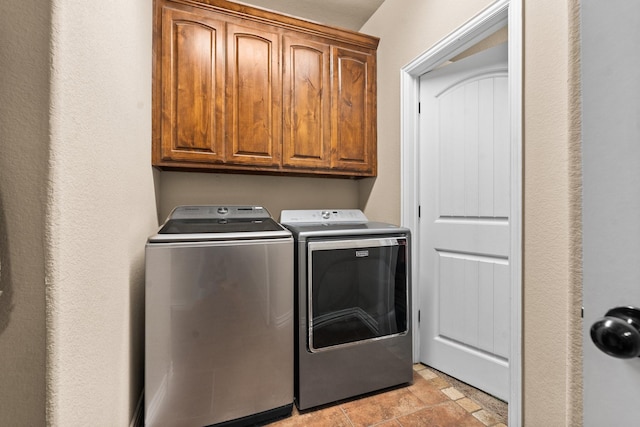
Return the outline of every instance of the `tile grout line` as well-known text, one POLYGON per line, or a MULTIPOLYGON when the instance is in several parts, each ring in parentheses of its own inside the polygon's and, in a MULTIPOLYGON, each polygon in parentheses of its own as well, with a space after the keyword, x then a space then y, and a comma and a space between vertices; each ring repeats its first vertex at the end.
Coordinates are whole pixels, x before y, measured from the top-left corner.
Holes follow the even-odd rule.
POLYGON ((423 410, 428 407, 428 408, 432 408, 445 405, 448 402, 442 402, 431 405, 425 403, 425 406, 422 407, 417 409, 410 412, 405 413, 400 416, 397 416, 388 420, 377 423, 375 425, 381 424, 383 422, 392 421, 390 420, 395 420, 402 425, 402 424, 399 420, 400 417, 404 417, 410 415, 412 415, 423 410))
POLYGON ((462 397, 455 399, 441 389, 440 390, 444 394, 453 402, 457 404, 464 410, 475 418, 487 427, 489 427, 500 424, 499 422, 488 423, 475 414, 482 412, 486 412, 489 416, 495 420, 496 418, 495 414, 483 407, 477 402, 465 395, 459 390, 454 386, 450 386, 445 389, 452 389, 456 392, 462 397), (480 408, 473 411, 470 411, 458 402, 466 398, 475 404, 480 408))
POLYGON ((339 405, 339 408, 351 426, 351 427, 355 427, 354 423, 348 415, 343 406, 344 405, 339 405))
MULTIPOLYGON (((487 427, 497 426, 502 424, 504 424, 497 420, 496 414, 486 409, 479 403, 467 396, 450 383, 448 387, 439 388, 438 390, 447 396, 450 400, 454 402, 472 416, 487 427), (459 403, 459 401, 465 399, 465 398, 472 402, 480 408, 473 411, 469 410, 459 403), (488 424, 488 423, 483 420, 481 416, 476 416, 481 412, 487 413, 489 418, 493 418, 494 422, 488 424), (456 392, 462 397, 454 398, 443 390, 453 389, 455 393, 451 393, 455 396, 456 392)), ((414 372, 422 376, 419 371, 427 370, 438 378, 442 378, 430 368, 428 366, 420 364, 420 369, 416 369, 414 364, 414 372)), ((423 376, 429 382, 430 380, 423 376)))

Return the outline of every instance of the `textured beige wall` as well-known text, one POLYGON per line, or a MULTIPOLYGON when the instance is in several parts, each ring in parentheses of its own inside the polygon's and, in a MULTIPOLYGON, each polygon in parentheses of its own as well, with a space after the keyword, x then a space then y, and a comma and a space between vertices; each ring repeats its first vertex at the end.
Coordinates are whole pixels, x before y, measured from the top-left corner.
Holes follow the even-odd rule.
POLYGON ((48 80, 50 13, 49 4, 34 0, 3 0, 0 4, 0 100, 0 285, 0 391, 0 426, 39 426, 45 423, 45 284, 44 224, 47 183, 49 78, 48 80))
POLYGON ((47 421, 52 426, 128 426, 143 387, 144 246, 146 239, 157 227, 156 204, 152 169, 150 163, 151 119, 151 0, 82 1, 54 0, 52 4, 51 57, 50 147, 51 151, 47 216, 48 280, 47 307, 48 314, 47 421))
POLYGON ((524 3, 524 205, 523 314, 524 326, 523 345, 524 407, 525 425, 581 425, 581 394, 580 390, 581 348, 580 296, 581 290, 579 263, 580 257, 579 94, 576 89, 577 69, 575 0, 535 0, 524 3))
POLYGON ((275 218, 279 218, 281 210, 290 209, 353 208, 358 208, 358 185, 356 180, 349 179, 286 177, 253 175, 176 172, 162 171, 160 175, 159 195, 160 199, 159 210, 159 218, 162 222, 174 207, 183 204, 250 204, 265 206, 275 218))

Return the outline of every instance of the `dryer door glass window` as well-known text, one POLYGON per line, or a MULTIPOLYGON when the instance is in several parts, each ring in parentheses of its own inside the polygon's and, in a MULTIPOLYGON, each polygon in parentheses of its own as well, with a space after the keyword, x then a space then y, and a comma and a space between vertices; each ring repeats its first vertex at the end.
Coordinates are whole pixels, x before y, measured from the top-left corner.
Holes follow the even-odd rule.
POLYGON ((407 241, 405 237, 310 242, 308 246, 310 263, 308 272, 309 348, 312 352, 352 343, 405 333, 408 327, 407 241))

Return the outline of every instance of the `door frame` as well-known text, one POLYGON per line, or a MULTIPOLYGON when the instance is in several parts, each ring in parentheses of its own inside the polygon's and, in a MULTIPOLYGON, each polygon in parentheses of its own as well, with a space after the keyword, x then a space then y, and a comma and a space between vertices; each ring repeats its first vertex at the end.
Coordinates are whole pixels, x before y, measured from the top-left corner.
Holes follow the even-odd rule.
MULTIPOLYGON (((522 214, 522 73, 522 32, 523 28, 522 9, 522 0, 498 0, 410 62, 401 69, 401 224, 411 229, 414 235, 419 235, 419 179, 419 81, 421 75, 434 69, 456 55, 463 52, 499 29, 508 25, 508 48, 510 132, 511 150, 511 236, 510 240, 511 284, 511 296, 510 355, 509 360, 510 386, 508 412, 509 426, 519 427, 522 422, 522 214)), ((419 290, 418 281, 420 264, 414 262, 412 272, 412 287, 413 301, 419 301, 419 290)), ((414 361, 419 361, 419 327, 413 327, 414 361)), ((412 249, 414 260, 419 258, 418 239, 412 239, 412 249)), ((414 304, 412 311, 412 323, 418 326, 418 307, 414 304)))

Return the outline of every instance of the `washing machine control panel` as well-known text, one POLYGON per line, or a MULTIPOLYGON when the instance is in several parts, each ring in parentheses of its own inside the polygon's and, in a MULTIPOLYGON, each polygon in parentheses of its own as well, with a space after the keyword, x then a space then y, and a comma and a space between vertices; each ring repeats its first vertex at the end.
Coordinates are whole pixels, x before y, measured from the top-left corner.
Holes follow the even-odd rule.
POLYGON ((271 218, 270 214, 266 208, 258 206, 217 206, 203 205, 201 206, 179 206, 170 214, 170 219, 220 219, 224 218, 231 219, 258 219, 271 218))

